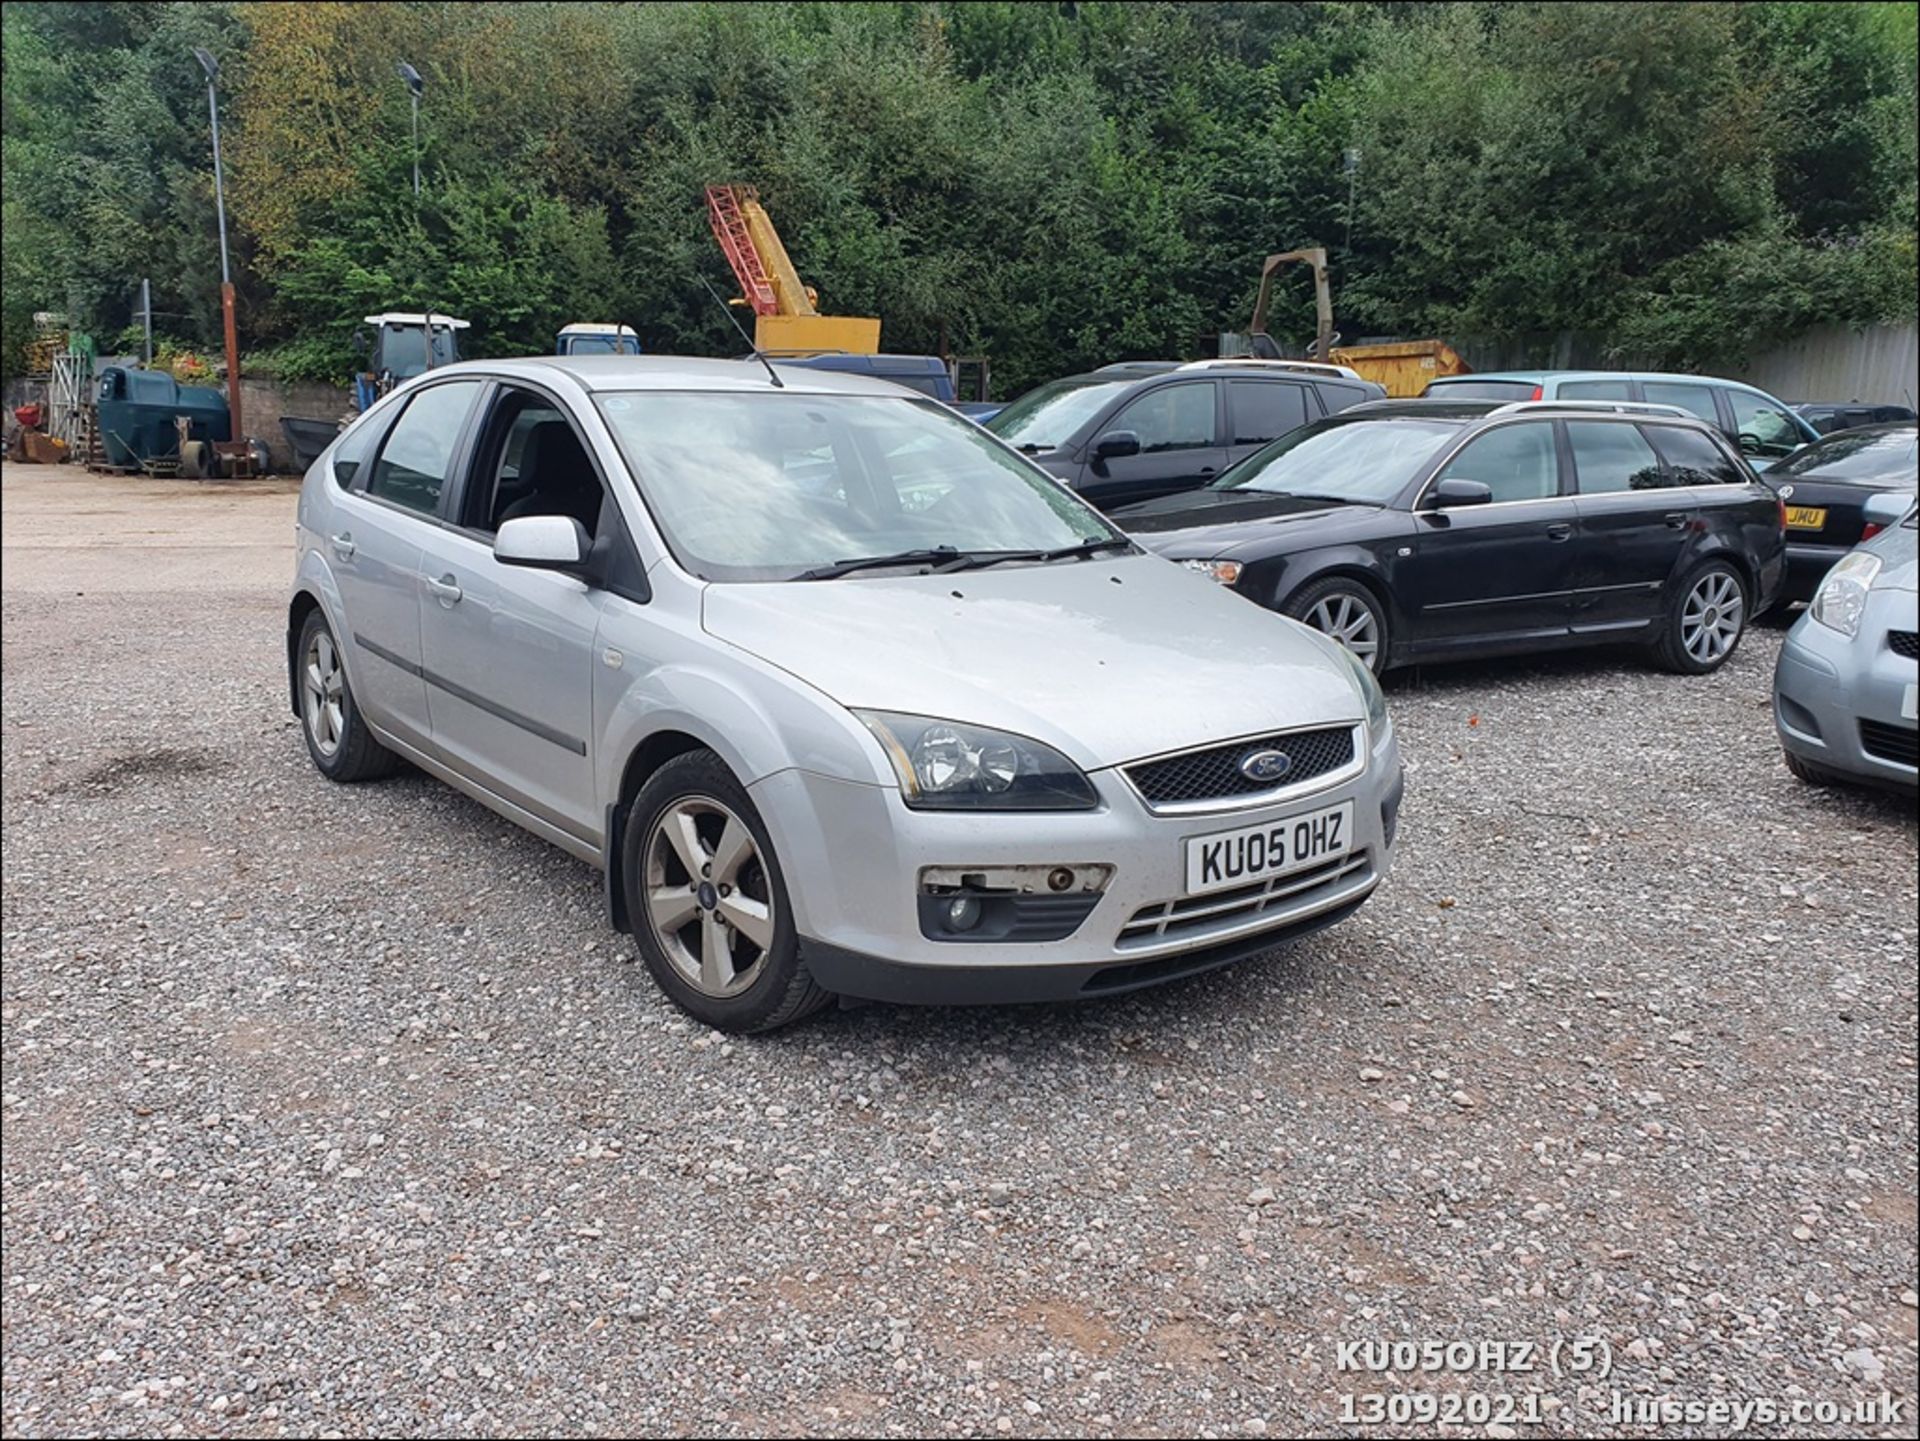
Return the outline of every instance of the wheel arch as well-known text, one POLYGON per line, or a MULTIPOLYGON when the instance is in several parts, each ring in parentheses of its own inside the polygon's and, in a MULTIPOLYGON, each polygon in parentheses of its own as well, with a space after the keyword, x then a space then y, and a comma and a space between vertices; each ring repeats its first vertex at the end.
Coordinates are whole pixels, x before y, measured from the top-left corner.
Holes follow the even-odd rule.
POLYGON ((1328 580, 1350 580, 1366 590, 1380 607, 1387 620, 1389 660, 1402 642, 1406 627, 1405 619, 1390 588, 1378 568, 1350 555, 1329 556, 1320 566, 1295 577, 1289 575, 1284 593, 1276 598, 1273 608, 1284 614, 1290 614, 1290 608, 1301 594, 1312 586, 1328 580))

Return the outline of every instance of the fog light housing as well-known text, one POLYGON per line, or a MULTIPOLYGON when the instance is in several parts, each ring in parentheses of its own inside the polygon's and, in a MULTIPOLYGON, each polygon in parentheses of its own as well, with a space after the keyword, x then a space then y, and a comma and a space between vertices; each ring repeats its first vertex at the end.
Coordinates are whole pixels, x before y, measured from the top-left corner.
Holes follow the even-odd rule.
POLYGON ((973 896, 958 896, 947 902, 944 920, 947 928, 955 932, 965 933, 974 929, 979 925, 983 912, 981 899, 973 896))

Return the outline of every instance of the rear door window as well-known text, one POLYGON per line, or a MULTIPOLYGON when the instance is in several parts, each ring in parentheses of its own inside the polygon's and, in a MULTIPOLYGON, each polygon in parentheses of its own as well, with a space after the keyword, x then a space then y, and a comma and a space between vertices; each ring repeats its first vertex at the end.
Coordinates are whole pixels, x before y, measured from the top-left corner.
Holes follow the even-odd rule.
POLYGON ((1646 402, 1677 406, 1717 427, 1720 423, 1711 388, 1703 384, 1643 381, 1643 397, 1646 402))
POLYGON ((1648 426, 1647 431, 1667 464, 1673 485, 1690 485, 1743 484, 1746 479, 1738 465, 1708 436, 1697 431, 1674 426, 1648 426))
POLYGON ((1196 381, 1164 385, 1126 406, 1109 426, 1108 430, 1132 430, 1138 434, 1142 454, 1212 446, 1216 443, 1215 393, 1212 381, 1196 381))
POLYGON ((1309 417, 1307 386, 1293 382, 1237 380, 1228 383, 1229 405, 1232 429, 1231 444, 1236 446, 1265 444, 1306 423, 1309 417))
POLYGON ((1636 426, 1626 423, 1595 421, 1567 421, 1566 426, 1574 461, 1577 489, 1582 496, 1661 488, 1666 483, 1658 455, 1636 426))
POLYGON ((1494 503, 1552 497, 1559 493, 1558 457, 1550 422, 1504 424, 1470 441, 1446 466, 1436 480, 1459 479, 1478 482, 1489 487, 1494 503))
POLYGON ((1631 399, 1629 383, 1624 380, 1563 381, 1558 387, 1555 398, 1573 400, 1618 400, 1623 401, 1631 399))
POLYGON ((370 494, 398 506, 425 515, 435 514, 452 466, 454 454, 468 415, 484 383, 477 381, 458 381, 434 385, 415 394, 391 430, 374 466, 367 489, 370 494))

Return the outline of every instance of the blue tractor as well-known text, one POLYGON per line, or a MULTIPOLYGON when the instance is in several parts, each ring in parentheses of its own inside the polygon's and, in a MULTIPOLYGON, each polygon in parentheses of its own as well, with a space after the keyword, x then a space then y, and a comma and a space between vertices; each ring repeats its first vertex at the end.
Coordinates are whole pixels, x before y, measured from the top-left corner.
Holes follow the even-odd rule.
POLYGON ((437 367, 451 364, 459 359, 457 332, 469 328, 468 321, 436 313, 387 312, 363 318, 374 329, 370 344, 365 332, 355 332, 355 346, 367 352, 366 366, 354 376, 355 408, 364 412, 395 385, 437 367))

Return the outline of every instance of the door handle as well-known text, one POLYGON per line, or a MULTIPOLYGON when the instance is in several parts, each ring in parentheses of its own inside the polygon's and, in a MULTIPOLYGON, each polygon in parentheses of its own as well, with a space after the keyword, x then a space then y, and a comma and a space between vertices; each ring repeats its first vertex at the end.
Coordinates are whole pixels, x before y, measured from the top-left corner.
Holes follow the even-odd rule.
POLYGON ((1684 529, 1688 525, 1689 517, 1686 513, 1668 513, 1663 517, 1666 527, 1674 529, 1684 529))
POLYGON ((439 579, 428 577, 424 580, 428 587, 443 604, 454 604, 462 599, 463 592, 451 574, 439 579))
POLYGON ((1546 530, 1547 538, 1553 542, 1563 542, 1569 539, 1574 531, 1571 523, 1555 523, 1549 525, 1546 530))
POLYGON ((350 532, 343 532, 329 537, 329 544, 336 555, 343 559, 350 559, 356 551, 356 546, 352 539, 350 532))

